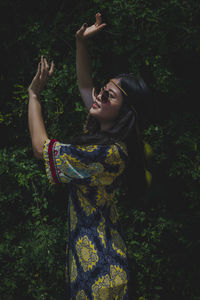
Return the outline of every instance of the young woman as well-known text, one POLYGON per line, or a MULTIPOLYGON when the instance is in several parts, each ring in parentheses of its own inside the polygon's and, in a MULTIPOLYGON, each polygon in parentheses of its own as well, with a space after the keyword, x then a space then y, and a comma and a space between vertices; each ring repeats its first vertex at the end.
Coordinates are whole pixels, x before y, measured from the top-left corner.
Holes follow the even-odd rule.
POLYGON ((54 65, 52 61, 50 70, 46 59, 42 57, 36 74, 29 88, 29 126, 34 154, 38 158, 44 160, 47 175, 51 184, 67 183, 69 187, 68 216, 69 227, 67 248, 66 278, 68 290, 67 299, 100 299, 104 300, 119 299, 130 299, 128 284, 129 276, 127 252, 114 201, 115 190, 123 173, 127 175, 126 179, 130 187, 134 185, 133 174, 137 174, 137 180, 136 185, 140 187, 141 195, 146 189, 144 158, 141 141, 139 136, 136 107, 146 96, 148 90, 143 80, 124 74, 111 78, 99 92, 94 88, 89 66, 89 60, 87 50, 86 40, 104 28, 107 24, 103 24, 99 12, 96 16, 96 23, 89 27, 85 23, 76 34, 77 56, 76 61, 78 84, 81 96, 89 112, 85 130, 82 136, 74 138, 67 144, 61 143, 57 140, 48 138, 42 117, 39 98, 41 91, 49 76, 53 75, 54 65))

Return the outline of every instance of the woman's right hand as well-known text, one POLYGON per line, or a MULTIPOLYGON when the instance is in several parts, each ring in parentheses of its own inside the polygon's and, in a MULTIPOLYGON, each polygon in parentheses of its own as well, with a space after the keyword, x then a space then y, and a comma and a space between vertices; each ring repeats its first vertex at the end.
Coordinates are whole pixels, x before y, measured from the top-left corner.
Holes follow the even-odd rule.
POLYGON ((76 33, 76 39, 79 40, 84 40, 91 37, 96 34, 106 26, 106 23, 102 23, 102 18, 100 13, 97 13, 96 16, 96 23, 89 27, 88 26, 85 22, 82 26, 76 33))

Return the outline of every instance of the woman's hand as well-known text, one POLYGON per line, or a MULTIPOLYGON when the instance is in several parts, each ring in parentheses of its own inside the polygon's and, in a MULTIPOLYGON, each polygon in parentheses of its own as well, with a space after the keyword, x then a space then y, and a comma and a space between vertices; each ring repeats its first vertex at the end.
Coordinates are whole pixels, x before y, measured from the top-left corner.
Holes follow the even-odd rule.
POLYGON ((49 77, 50 77, 53 75, 54 69, 54 63, 52 60, 50 69, 49 71, 49 66, 46 59, 42 55, 41 57, 41 61, 38 65, 38 67, 37 72, 30 85, 28 89, 29 94, 34 95, 35 95, 38 97, 39 97, 43 88, 47 82, 49 77))
POLYGON ((97 13, 96 16, 96 23, 89 27, 88 26, 85 22, 80 29, 76 33, 76 39, 79 40, 84 40, 91 37, 97 33, 101 30, 106 26, 106 23, 102 23, 102 18, 100 13, 97 13))

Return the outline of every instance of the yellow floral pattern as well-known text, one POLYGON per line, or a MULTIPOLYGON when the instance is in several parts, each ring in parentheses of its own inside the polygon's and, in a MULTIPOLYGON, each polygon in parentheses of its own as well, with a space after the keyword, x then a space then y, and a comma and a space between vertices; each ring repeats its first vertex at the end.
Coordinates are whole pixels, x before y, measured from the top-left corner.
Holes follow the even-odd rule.
POLYGON ((86 272, 93 268, 96 264, 98 262, 99 258, 97 254, 97 250, 95 249, 94 245, 89 239, 87 235, 84 236, 80 238, 79 239, 76 244, 76 249, 81 265, 83 268, 84 272, 86 272))
POLYGON ((96 145, 87 145, 83 146, 77 146, 77 149, 82 150, 80 151, 92 152, 97 149, 98 149, 98 146, 96 145))
POLYGON ((117 265, 110 265, 110 273, 103 276, 101 276, 96 280, 92 286, 92 293, 94 300, 111 300, 109 299, 123 300, 127 289, 127 275, 124 269, 117 265))
POLYGON ((61 172, 60 174, 60 178, 63 183, 67 183, 71 181, 73 177, 79 179, 84 178, 90 178, 91 176, 95 177, 98 173, 98 176, 103 173, 104 168, 102 164, 98 162, 90 163, 90 167, 88 169, 88 164, 80 161, 80 160, 73 156, 65 153, 63 153, 57 158, 56 159, 56 164, 58 168, 60 168, 61 172))
POLYGON ((122 142, 120 143, 116 143, 116 145, 115 145, 109 149, 107 157, 105 161, 105 162, 110 164, 113 165, 118 165, 119 168, 117 173, 116 171, 114 174, 116 176, 118 176, 124 171, 125 167, 125 166, 120 156, 119 151, 117 145, 123 147, 123 150, 126 155, 128 155, 125 144, 122 142))
POLYGON ((121 161, 120 155, 118 149, 116 145, 115 145, 109 149, 108 152, 107 156, 105 160, 105 162, 111 164, 116 165, 116 164, 118 165, 121 161))
POLYGON ((119 234, 118 231, 111 228, 112 245, 113 249, 119 254, 124 257, 126 257, 126 252, 127 250, 125 244, 123 240, 119 234))
POLYGON ((115 295, 115 298, 113 299, 122 300, 123 300, 125 294, 127 289, 127 275, 125 271, 120 266, 112 265, 110 267, 110 274, 113 291, 113 295, 115 295))
POLYGON ((70 204, 70 231, 72 231, 76 228, 77 220, 77 215, 75 210, 74 207, 71 197, 69 198, 70 204))
POLYGON ((52 174, 50 167, 49 157, 48 152, 50 140, 48 139, 47 139, 44 144, 43 149, 43 156, 44 162, 47 178, 49 182, 51 185, 55 183, 54 182, 52 174))
POLYGON ((113 202, 110 207, 110 219, 113 224, 116 224, 118 220, 118 214, 116 208, 115 203, 113 202))
POLYGON ((116 177, 115 173, 106 172, 106 170, 103 175, 102 177, 101 174, 98 174, 98 176, 91 176, 91 184, 90 184, 91 186, 108 185, 112 184, 114 180, 116 177))
POLYGON ((67 174, 69 171, 69 167, 71 167, 71 171, 74 171, 74 175, 75 177, 77 172, 77 176, 79 175, 78 172, 75 171, 80 169, 84 171, 85 170, 87 170, 87 166, 86 164, 81 162, 75 157, 71 155, 64 153, 62 154, 61 154, 59 158, 56 159, 56 162, 57 166, 62 166, 62 169, 63 173, 67 174), (63 161, 68 163, 64 164, 63 164, 63 161))
POLYGON ((105 248, 106 248, 106 242, 105 235, 106 237, 105 226, 105 219, 102 215, 102 218, 98 227, 97 226, 97 230, 100 240, 101 238, 101 241, 105 248))
POLYGON ((76 300, 88 300, 88 299, 84 291, 85 290, 82 290, 78 291, 78 292, 76 296, 76 300))
POLYGON ((108 207, 109 206, 111 201, 112 201, 114 196, 114 192, 112 193, 107 193, 105 187, 103 186, 99 186, 97 189, 96 197, 97 205, 98 206, 104 206, 106 203, 108 207))
POLYGON ((70 278, 71 282, 74 282, 76 280, 77 274, 77 268, 75 259, 72 253, 72 250, 69 250, 69 266, 70 278))
POLYGON ((126 156, 128 156, 128 152, 126 144, 123 142, 118 142, 114 144, 118 146, 122 149, 123 149, 123 153, 124 152, 126 156))
POLYGON ((82 208, 86 215, 87 216, 91 215, 92 214, 96 211, 96 208, 93 206, 92 205, 87 199, 87 187, 83 185, 79 185, 79 187, 77 191, 78 198, 80 202, 82 208))
POLYGON ((113 299, 109 297, 112 295, 110 294, 111 288, 111 282, 110 277, 107 273, 107 275, 101 277, 96 281, 95 282, 92 286, 92 294, 94 298, 94 300, 108 300, 113 299))
POLYGON ((80 145, 62 144, 54 139, 52 140, 46 139, 44 146, 43 154, 46 172, 50 183, 68 183, 69 198, 67 215, 68 217, 68 241, 66 249, 66 255, 67 259, 65 271, 65 275, 67 287, 67 294, 66 299, 89 300, 89 299, 104 300, 128 300, 128 289, 127 284, 129 277, 127 255, 127 250, 123 239, 120 233, 121 232, 119 220, 114 200, 115 192, 117 185, 116 179, 123 172, 128 161, 128 155, 126 145, 122 142, 110 145, 80 145))

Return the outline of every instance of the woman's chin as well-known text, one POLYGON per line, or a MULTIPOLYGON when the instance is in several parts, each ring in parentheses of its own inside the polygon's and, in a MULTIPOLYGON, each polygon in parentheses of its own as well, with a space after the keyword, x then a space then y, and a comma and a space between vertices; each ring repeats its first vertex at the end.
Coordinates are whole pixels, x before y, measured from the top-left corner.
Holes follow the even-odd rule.
POLYGON ((89 114, 93 116, 95 116, 99 115, 99 110, 101 109, 91 107, 89 111, 89 114))

